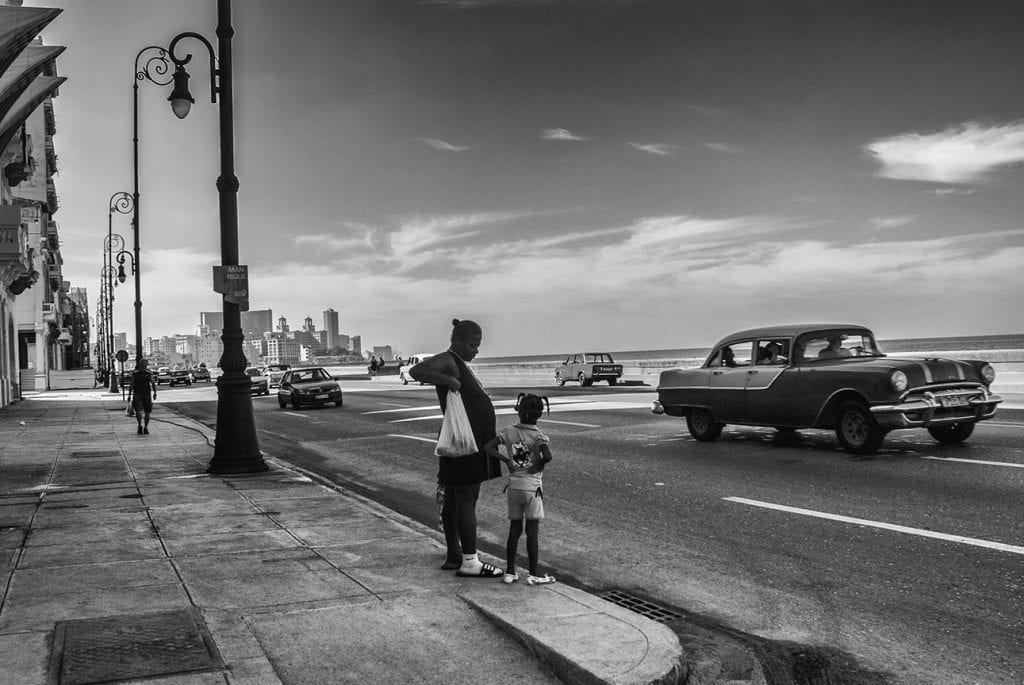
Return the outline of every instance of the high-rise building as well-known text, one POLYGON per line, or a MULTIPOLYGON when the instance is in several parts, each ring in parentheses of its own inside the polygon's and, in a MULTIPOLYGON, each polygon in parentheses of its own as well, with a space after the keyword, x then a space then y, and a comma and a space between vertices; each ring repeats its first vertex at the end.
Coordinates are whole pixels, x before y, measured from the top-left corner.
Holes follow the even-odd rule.
POLYGON ((325 346, 329 349, 333 349, 339 345, 337 340, 340 332, 339 323, 339 313, 332 308, 329 308, 323 312, 323 329, 326 334, 325 346))
POLYGON ((361 336, 351 336, 351 350, 353 354, 362 357, 361 336))
MULTIPOLYGON (((243 334, 247 339, 253 339, 262 338, 264 333, 273 331, 273 318, 272 309, 252 310, 240 313, 240 321, 243 334)), ((200 312, 200 326, 212 333, 221 334, 223 330, 223 312, 200 312)))

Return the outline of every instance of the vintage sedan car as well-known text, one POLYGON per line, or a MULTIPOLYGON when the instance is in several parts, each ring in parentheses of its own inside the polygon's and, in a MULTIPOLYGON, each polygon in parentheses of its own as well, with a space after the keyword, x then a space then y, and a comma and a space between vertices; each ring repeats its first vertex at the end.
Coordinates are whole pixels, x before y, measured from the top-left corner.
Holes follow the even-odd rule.
POLYGON ((191 377, 193 382, 211 382, 212 378, 209 369, 205 366, 198 366, 191 369, 191 377))
POLYGON ((188 386, 191 386, 192 382, 192 377, 190 371, 186 369, 171 369, 166 380, 170 387, 181 384, 188 386))
POLYGON ((274 388, 279 386, 286 371, 292 368, 287 364, 268 364, 263 369, 263 374, 268 377, 269 381, 270 387, 274 388))
POLYGON ((621 364, 616 364, 610 353, 589 353, 568 354, 566 358, 555 370, 555 381, 558 386, 563 386, 566 381, 578 381, 581 387, 591 386, 595 381, 607 381, 610 386, 614 386, 622 376, 623 368, 621 364))
POLYGON ((323 405, 334 403, 338 408, 343 405, 342 391, 338 382, 322 367, 304 367, 289 370, 285 372, 278 389, 278 400, 280 408, 285 408, 290 403, 294 409, 299 409, 303 406, 312 405, 323 405))
POLYGON ((170 374, 171 370, 170 367, 162 366, 157 369, 155 376, 155 380, 158 385, 163 384, 169 382, 170 374))
POLYGON ((717 342, 701 368, 665 370, 660 376, 653 413, 685 417, 690 434, 699 441, 715 441, 726 424, 771 426, 783 432, 807 428, 834 429, 840 444, 850 453, 867 454, 878 450, 889 430, 922 427, 941 443, 958 443, 968 439, 978 422, 992 418, 1001 399, 989 391, 996 372, 984 361, 885 356, 878 347, 873 333, 863 326, 844 324, 808 324, 767 327, 738 332, 717 342))
POLYGON ((399 377, 403 384, 406 385, 414 380, 409 373, 410 369, 417 364, 433 356, 431 353, 420 353, 412 356, 399 367, 399 377))
POLYGON ((269 378, 264 375, 262 368, 258 367, 247 367, 244 371, 250 378, 250 393, 257 395, 270 395, 269 378))

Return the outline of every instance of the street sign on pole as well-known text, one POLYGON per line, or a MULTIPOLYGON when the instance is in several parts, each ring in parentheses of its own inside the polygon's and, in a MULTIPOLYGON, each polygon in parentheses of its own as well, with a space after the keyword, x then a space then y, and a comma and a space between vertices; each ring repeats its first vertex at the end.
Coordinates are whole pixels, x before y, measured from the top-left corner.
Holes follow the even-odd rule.
POLYGON ((213 266, 213 287, 214 291, 223 295, 225 300, 238 306, 240 311, 249 311, 248 269, 246 265, 213 266))

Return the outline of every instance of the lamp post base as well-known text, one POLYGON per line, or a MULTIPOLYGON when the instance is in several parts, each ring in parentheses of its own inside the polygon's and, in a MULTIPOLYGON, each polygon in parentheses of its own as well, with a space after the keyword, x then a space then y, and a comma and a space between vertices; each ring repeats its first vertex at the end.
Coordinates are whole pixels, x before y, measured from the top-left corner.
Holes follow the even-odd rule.
POLYGON ((214 455, 206 472, 213 474, 236 474, 262 472, 269 468, 264 461, 258 445, 251 398, 251 379, 243 372, 226 372, 217 380, 218 404, 214 455))
POLYGON ((113 394, 120 393, 118 385, 118 379, 116 370, 112 369, 109 373, 109 393, 113 394))

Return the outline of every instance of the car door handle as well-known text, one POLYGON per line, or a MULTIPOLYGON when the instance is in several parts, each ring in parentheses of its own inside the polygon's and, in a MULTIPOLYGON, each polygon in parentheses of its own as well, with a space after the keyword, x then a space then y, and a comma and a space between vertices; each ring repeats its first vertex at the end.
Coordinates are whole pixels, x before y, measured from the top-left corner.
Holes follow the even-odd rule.
POLYGON ((758 374, 758 370, 749 370, 747 375, 751 375, 758 374))

